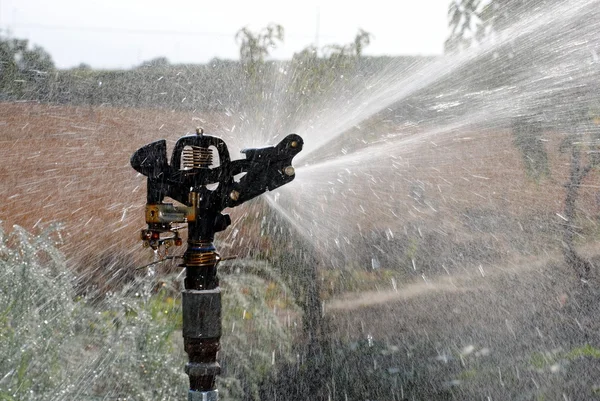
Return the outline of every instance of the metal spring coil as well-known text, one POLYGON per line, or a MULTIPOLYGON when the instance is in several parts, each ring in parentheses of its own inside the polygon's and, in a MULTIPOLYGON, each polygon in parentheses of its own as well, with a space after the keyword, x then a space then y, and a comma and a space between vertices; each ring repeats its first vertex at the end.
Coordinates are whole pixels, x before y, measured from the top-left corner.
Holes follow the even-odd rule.
POLYGON ((210 167, 213 161, 213 154, 211 149, 203 147, 195 146, 187 146, 183 149, 181 158, 183 170, 193 169, 206 168, 210 167))
POLYGON ((184 264, 187 266, 193 266, 197 267, 206 266, 212 266, 217 264, 220 258, 218 253, 214 251, 207 252, 200 252, 198 253, 194 252, 186 253, 184 257, 184 264))

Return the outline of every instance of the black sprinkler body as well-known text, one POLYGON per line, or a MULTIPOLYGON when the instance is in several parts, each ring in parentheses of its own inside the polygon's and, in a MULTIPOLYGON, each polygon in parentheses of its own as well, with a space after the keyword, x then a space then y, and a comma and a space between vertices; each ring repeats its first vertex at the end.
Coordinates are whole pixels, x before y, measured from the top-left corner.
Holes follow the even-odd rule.
POLYGON ((146 229, 142 230, 141 236, 144 245, 155 250, 182 245, 177 224, 188 223, 187 248, 183 256, 183 265, 186 269, 185 288, 182 293, 183 333, 185 350, 189 357, 189 362, 185 368, 190 380, 189 401, 215 401, 219 398, 214 381, 220 372, 217 356, 221 334, 221 297, 217 273, 217 265, 221 259, 213 244, 215 233, 226 229, 232 223, 228 215, 222 213, 223 209, 235 207, 267 191, 272 190, 292 181, 296 175, 291 160, 302 150, 303 139, 293 133, 274 146, 241 150, 246 158, 232 161, 225 143, 222 139, 207 135, 199 127, 195 135, 182 136, 176 143, 169 164, 167 158, 166 140, 162 140, 151 143, 137 150, 131 157, 131 164, 134 169, 147 177, 146 229), (182 204, 163 203, 166 196, 182 204), (245 172, 239 180, 234 179, 245 172))

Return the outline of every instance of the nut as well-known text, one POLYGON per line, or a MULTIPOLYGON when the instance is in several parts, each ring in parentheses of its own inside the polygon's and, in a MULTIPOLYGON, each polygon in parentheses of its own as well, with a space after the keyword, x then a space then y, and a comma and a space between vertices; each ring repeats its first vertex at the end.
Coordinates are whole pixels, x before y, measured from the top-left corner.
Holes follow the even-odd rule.
POLYGON ((288 176, 294 176, 295 172, 295 170, 293 166, 287 166, 286 168, 285 166, 284 173, 288 176))

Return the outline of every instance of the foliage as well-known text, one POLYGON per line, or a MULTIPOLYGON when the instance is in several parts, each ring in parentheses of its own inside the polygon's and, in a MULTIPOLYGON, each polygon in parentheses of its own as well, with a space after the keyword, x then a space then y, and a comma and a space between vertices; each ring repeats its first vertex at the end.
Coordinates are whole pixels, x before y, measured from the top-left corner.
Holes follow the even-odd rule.
MULTIPOLYGON (((370 43, 372 38, 372 34, 362 29, 359 29, 353 41, 350 43, 342 45, 338 44, 330 44, 323 46, 322 51, 326 58, 335 60, 339 58, 354 57, 359 58, 363 56, 363 51, 370 43)), ((310 45, 307 49, 310 50, 314 48, 310 45)))
MULTIPOLYGON (((76 296, 76 280, 67 267, 63 256, 56 248, 57 232, 52 227, 36 237, 16 226, 9 236, 0 231, 0 266, 2 278, 0 284, 0 400, 69 399, 175 400, 186 398, 187 378, 182 370, 186 360, 181 339, 181 304, 177 289, 180 285, 175 277, 162 278, 161 285, 157 287, 150 277, 139 278, 101 298, 92 296, 76 296)), ((267 264, 257 270, 226 275, 222 278, 224 291, 224 348, 220 355, 226 369, 222 379, 222 392, 231 400, 242 399, 243 394, 256 394, 256 384, 271 371, 274 357, 289 360, 292 330, 280 321, 281 314, 295 314, 296 308, 290 293, 267 264)))
POLYGON ((47 85, 43 84, 47 82, 47 78, 54 70, 54 65, 50 56, 45 50, 38 46, 29 47, 29 40, 6 37, 0 34, 0 99, 15 98, 20 98, 34 94, 34 96, 41 96, 46 95, 49 89, 47 85))
POLYGON ((598 156, 600 149, 600 127, 586 125, 580 126, 578 134, 567 136, 560 147, 563 152, 570 152, 570 169, 568 181, 564 184, 566 192, 564 211, 566 222, 563 227, 563 254, 567 263, 584 283, 591 279, 592 264, 578 253, 575 246, 575 238, 578 231, 576 202, 579 196, 579 190, 584 180, 592 170, 600 167, 600 160, 598 156))
POLYGON ((463 50, 503 30, 534 13, 544 10, 565 0, 451 0, 448 9, 448 19, 451 32, 445 43, 445 49, 449 52, 463 50))
POLYGON ((228 400, 260 400, 258 384, 268 377, 276 362, 292 360, 291 348, 293 331, 299 311, 293 300, 292 294, 283 281, 267 262, 241 261, 230 267, 233 271, 229 274, 222 275, 223 301, 227 308, 223 316, 223 329, 226 334, 222 340, 221 362, 224 370, 224 377, 221 381, 220 390, 228 400))
POLYGON ((357 57, 361 57, 363 53, 363 49, 370 44, 372 38, 372 34, 360 28, 355 38, 353 44, 353 48, 355 53, 357 57))
MULTIPOLYGON (((95 70, 84 64, 65 70, 44 70, 39 67, 34 79, 16 82, 5 74, 0 74, 10 84, 0 88, 0 100, 15 101, 33 101, 60 104, 147 108, 166 108, 173 110, 223 111, 227 113, 239 113, 243 122, 256 130, 267 128, 267 124, 282 124, 291 116, 301 116, 303 111, 315 103, 327 99, 326 94, 333 94, 338 98, 351 95, 351 88, 360 87, 367 79, 390 66, 391 57, 366 57, 363 52, 372 39, 372 34, 360 29, 353 40, 346 44, 332 44, 317 48, 311 45, 287 61, 269 60, 270 51, 284 40, 284 31, 281 26, 272 24, 257 32, 244 28, 238 32, 237 39, 242 56, 240 61, 215 59, 203 65, 173 64, 163 57, 153 59, 127 70, 95 70), (283 118, 275 119, 277 113, 283 118)), ((414 64, 420 57, 398 57, 406 65, 414 64)))
POLYGON ((49 231, 45 232, 38 238, 32 237, 20 227, 15 227, 11 235, 5 236, 4 232, 0 230, 0 269, 2 276, 0 283, 0 371, 4 375, 0 380, 0 399, 27 399, 30 391, 43 393, 47 388, 59 386, 69 376, 60 368, 64 361, 62 350, 72 338, 75 327, 70 327, 69 318, 78 314, 78 304, 73 300, 74 294, 70 284, 71 277, 66 270, 60 268, 65 265, 63 256, 57 251, 49 237, 49 231))
MULTIPOLYGON (((579 197, 579 189, 588 174, 599 166, 600 128, 596 125, 592 112, 595 108, 595 89, 592 83, 597 74, 595 69, 589 67, 584 84, 569 87, 545 85, 544 90, 554 95, 545 97, 532 97, 527 111, 515 117, 511 127, 514 138, 514 144, 521 153, 526 172, 532 179, 539 180, 550 176, 547 151, 540 137, 548 125, 549 115, 553 115, 553 128, 565 128, 569 134, 561 146, 562 151, 570 154, 570 173, 565 185, 564 217, 566 221, 563 225, 563 252, 565 260, 583 282, 589 281, 592 265, 576 251, 574 240, 578 230, 576 202, 579 197)), ((456 0, 449 5, 449 22, 451 33, 445 45, 449 52, 458 51, 495 36, 511 38, 510 27, 535 16, 543 11, 547 14, 549 8, 562 4, 565 0, 538 0, 534 1, 512 0, 456 0)), ((546 57, 543 50, 533 45, 534 41, 528 35, 522 35, 514 39, 506 40, 491 53, 481 56, 481 64, 495 69, 496 73, 484 75, 491 77, 482 82, 470 82, 474 90, 507 87, 518 82, 519 92, 527 90, 528 82, 524 82, 521 75, 525 70, 531 73, 540 70, 538 63, 546 57)))
POLYGON ((469 47, 474 39, 472 35, 474 31, 482 32, 481 25, 481 0, 452 0, 449 6, 448 15, 451 32, 445 43, 445 48, 447 52, 459 50, 469 47))
POLYGON ((551 352, 534 352, 530 357, 529 364, 538 370, 543 370, 548 368, 552 365, 575 361, 583 358, 596 359, 600 359, 600 349, 591 345, 586 343, 580 346, 575 347, 569 350, 555 350, 551 352))
POLYGON ((248 66, 253 66, 264 63, 265 59, 269 54, 270 50, 276 48, 278 42, 283 42, 284 38, 284 29, 281 25, 275 24, 270 24, 257 33, 255 33, 245 27, 238 31, 236 35, 236 40, 240 46, 240 62, 248 66))
POLYGON ((531 120, 524 118, 514 120, 512 130, 514 140, 513 142, 515 146, 521 153, 528 176, 537 181, 550 175, 550 170, 548 160, 548 156, 542 141, 543 128, 541 122, 531 120))
POLYGON ((589 344, 582 345, 584 346, 574 348, 564 355, 566 359, 573 360, 582 358, 587 357, 591 358, 600 359, 600 349, 594 347, 589 344))
POLYGON ((256 33, 245 27, 238 31, 235 38, 240 47, 240 64, 244 73, 244 78, 242 82, 243 88, 243 95, 242 100, 244 104, 246 112, 253 124, 262 124, 266 117, 263 115, 268 108, 260 108, 255 106, 264 102, 267 95, 266 90, 271 71, 265 63, 265 58, 268 57, 271 50, 284 40, 284 30, 281 25, 273 24, 269 25, 256 33))
POLYGON ((346 44, 331 44, 325 45, 320 49, 313 45, 307 47, 293 56, 288 68, 291 73, 290 81, 287 86, 285 115, 299 115, 307 108, 332 97, 340 99, 350 93, 350 87, 358 82, 362 82, 363 78, 370 75, 368 71, 374 63, 378 65, 374 69, 383 69, 387 60, 379 60, 378 64, 375 59, 367 59, 363 54, 365 48, 370 44, 372 36, 369 32, 359 29, 353 41, 346 44))
POLYGON ((461 52, 470 47, 494 44, 493 48, 489 48, 477 56, 477 64, 469 64, 466 73, 473 76, 467 76, 467 86, 473 86, 473 90, 489 89, 512 85, 523 87, 522 73, 538 71, 540 62, 548 56, 547 52, 533 40, 531 34, 527 32, 528 26, 538 20, 542 11, 548 15, 550 8, 564 2, 564 0, 452 0, 448 9, 448 18, 450 33, 445 44, 446 53, 461 52), (472 74, 480 69, 485 68, 485 73, 472 74))
POLYGON ((270 129, 267 125, 273 118, 273 110, 278 110, 282 115, 289 116, 299 115, 307 107, 322 100, 325 93, 331 94, 335 88, 341 87, 356 76, 364 50, 370 43, 372 35, 364 30, 359 30, 353 42, 341 45, 337 44, 326 45, 319 49, 311 45, 295 55, 291 61, 287 62, 266 61, 272 49, 284 41, 284 29, 281 25, 271 24, 256 33, 245 27, 237 33, 236 39, 240 47, 240 64, 243 70, 242 93, 243 110, 256 131, 270 129), (283 84, 283 89, 277 86, 283 84))
POLYGON ((13 400, 48 399, 58 396, 68 399, 93 399, 100 395, 128 399, 181 399, 185 394, 185 378, 181 370, 181 356, 173 352, 172 335, 178 327, 178 321, 164 316, 175 316, 173 308, 163 304, 158 313, 157 302, 163 302, 160 294, 154 297, 142 296, 143 284, 139 282, 137 288, 129 285, 122 293, 109 294, 100 305, 88 303, 87 299, 75 296, 74 278, 66 267, 63 255, 57 249, 51 235, 57 235, 51 228, 37 237, 16 226, 10 236, 0 238, 0 265, 4 276, 0 283, 0 314, 2 322, 0 326, 0 371, 4 372, 1 384, 0 398, 13 400))

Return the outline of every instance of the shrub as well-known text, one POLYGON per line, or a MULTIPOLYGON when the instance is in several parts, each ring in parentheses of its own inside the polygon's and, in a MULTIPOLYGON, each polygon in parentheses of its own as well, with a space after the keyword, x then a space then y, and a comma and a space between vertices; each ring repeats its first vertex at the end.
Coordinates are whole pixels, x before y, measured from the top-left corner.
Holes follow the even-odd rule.
MULTIPOLYGON (((65 258, 55 246, 60 233, 53 226, 36 237, 16 226, 8 237, 0 230, 0 364, 0 400, 66 399, 175 400, 185 399, 189 382, 183 370, 186 361, 181 334, 181 301, 178 290, 179 280, 175 275, 160 278, 160 287, 149 277, 136 277, 117 291, 109 291, 99 298, 95 294, 77 295, 75 278, 66 266, 65 258)), ((297 310, 288 290, 269 265, 262 263, 249 269, 239 268, 222 277, 224 292, 223 350, 220 357, 225 368, 220 383, 222 393, 228 400, 257 399, 259 382, 270 374, 275 358, 289 360, 293 325, 288 317, 297 310)))

